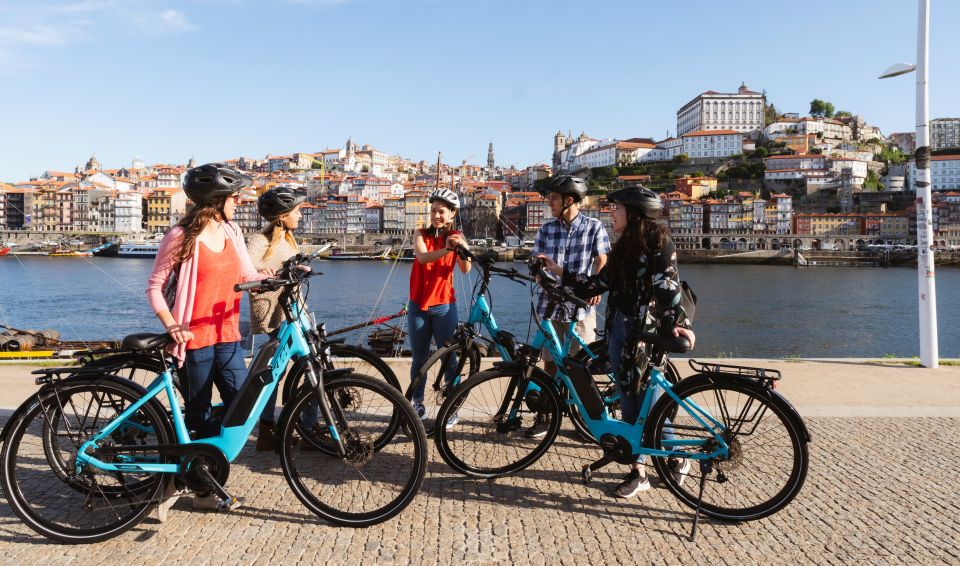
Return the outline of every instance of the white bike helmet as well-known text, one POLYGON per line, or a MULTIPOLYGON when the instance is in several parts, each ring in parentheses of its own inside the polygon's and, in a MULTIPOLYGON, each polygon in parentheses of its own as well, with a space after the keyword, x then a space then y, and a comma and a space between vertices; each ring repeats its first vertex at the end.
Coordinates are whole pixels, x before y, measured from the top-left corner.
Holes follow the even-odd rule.
POLYGON ((441 188, 434 191, 429 198, 429 203, 433 203, 436 200, 440 200, 452 206, 457 211, 460 207, 460 201, 457 195, 451 190, 445 188, 441 188))

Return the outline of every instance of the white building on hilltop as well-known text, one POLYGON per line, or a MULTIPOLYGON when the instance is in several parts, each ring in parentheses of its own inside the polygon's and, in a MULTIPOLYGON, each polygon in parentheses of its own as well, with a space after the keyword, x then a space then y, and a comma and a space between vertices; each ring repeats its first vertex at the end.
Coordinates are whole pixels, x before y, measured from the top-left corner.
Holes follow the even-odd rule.
POLYGON ((677 135, 681 136, 687 133, 702 130, 733 130, 743 133, 749 133, 763 129, 764 121, 764 94, 749 90, 743 83, 736 93, 720 93, 713 91, 707 91, 699 95, 678 110, 677 115, 677 135))
POLYGON ((681 135, 683 151, 689 158, 708 158, 717 159, 742 154, 743 150, 743 134, 735 130, 700 130, 681 135))
POLYGON ((960 147, 960 118, 938 118, 930 121, 931 150, 935 150, 960 147))

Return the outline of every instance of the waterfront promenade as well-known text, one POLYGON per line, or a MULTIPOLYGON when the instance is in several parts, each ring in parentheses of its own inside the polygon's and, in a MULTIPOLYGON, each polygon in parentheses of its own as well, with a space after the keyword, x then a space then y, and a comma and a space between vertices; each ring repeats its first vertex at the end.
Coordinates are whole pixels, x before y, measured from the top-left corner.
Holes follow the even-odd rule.
MULTIPOLYGON (((158 562, 213 564, 244 562, 369 564, 375 562, 432 564, 533 563, 718 563, 741 564, 800 563, 960 563, 960 496, 956 487, 960 484, 960 366, 926 370, 902 364, 846 359, 842 360, 741 360, 745 364, 781 369, 785 377, 779 388, 805 417, 813 438, 809 475, 801 494, 784 510, 768 519, 734 525, 704 520, 696 543, 687 542, 692 513, 664 489, 653 489, 625 502, 608 496, 623 470, 616 465, 603 469, 589 487, 579 483, 579 468, 599 456, 598 449, 577 442, 566 432, 542 460, 519 476, 489 482, 467 479, 450 472, 435 453, 420 495, 403 514, 387 523, 363 530, 335 528, 316 521, 290 493, 274 455, 255 453, 252 441, 233 465, 229 485, 247 500, 245 506, 231 515, 192 511, 187 500, 176 504, 166 525, 151 518, 121 537, 100 545, 73 547, 51 544, 22 525, 4 501, 0 509, 0 562, 12 564, 158 562)), ((26 366, 0 366, 0 420, 35 389, 26 366)), ((402 379, 407 366, 395 361, 395 370, 402 379)), ((691 373, 680 361, 681 374, 691 373)))

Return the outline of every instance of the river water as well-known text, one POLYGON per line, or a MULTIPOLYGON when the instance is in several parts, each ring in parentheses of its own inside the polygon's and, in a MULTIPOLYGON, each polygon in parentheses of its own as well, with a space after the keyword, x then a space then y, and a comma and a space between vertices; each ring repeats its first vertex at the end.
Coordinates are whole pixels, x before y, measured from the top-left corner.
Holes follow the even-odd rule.
MULTIPOLYGON (((759 357, 879 357, 890 354, 907 357, 918 355, 917 277, 915 268, 797 268, 778 266, 731 266, 681 265, 681 277, 689 282, 699 297, 696 323, 698 356, 759 357)), ((117 339, 128 333, 162 330, 144 298, 145 284, 153 259, 9 257, 0 258, 0 323, 22 329, 58 329, 66 340, 117 339)), ((325 275, 312 280, 308 302, 318 319, 335 328, 400 310, 407 295, 410 265, 374 262, 318 261, 313 265, 325 275)), ((940 356, 960 358, 960 269, 942 268, 937 273, 940 356)), ((501 326, 523 338, 528 335, 530 306, 529 291, 514 282, 493 278, 493 311, 501 326)), ((469 283, 461 277, 456 284, 462 320, 465 316, 469 283)))

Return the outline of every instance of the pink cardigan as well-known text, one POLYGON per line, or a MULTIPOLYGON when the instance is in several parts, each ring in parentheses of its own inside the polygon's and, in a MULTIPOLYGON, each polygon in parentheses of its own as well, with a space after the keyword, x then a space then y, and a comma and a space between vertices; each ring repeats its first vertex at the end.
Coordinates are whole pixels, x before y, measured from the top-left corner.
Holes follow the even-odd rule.
MULTIPOLYGON (((153 268, 148 278, 148 285, 146 291, 147 298, 155 314, 168 309, 162 293, 162 288, 176 262, 176 256, 181 246, 184 230, 178 226, 167 232, 160 245, 153 268)), ((195 299, 197 272, 197 262, 199 241, 195 241, 193 255, 180 265, 176 296, 171 313, 176 323, 189 326, 195 299)), ((242 270, 242 282, 261 279, 250 259, 241 230, 235 223, 227 222, 224 226, 226 234, 233 244, 238 253, 242 270)), ((186 348, 185 344, 171 346, 170 351, 178 360, 181 367, 185 358, 186 348)))

